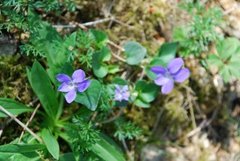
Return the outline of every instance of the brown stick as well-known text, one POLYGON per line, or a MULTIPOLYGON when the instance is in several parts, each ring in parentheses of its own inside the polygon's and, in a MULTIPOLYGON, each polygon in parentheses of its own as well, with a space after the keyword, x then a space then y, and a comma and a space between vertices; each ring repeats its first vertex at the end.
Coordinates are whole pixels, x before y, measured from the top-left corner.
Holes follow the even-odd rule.
MULTIPOLYGON (((40 105, 39 103, 33 112, 29 120, 27 121, 26 126, 27 128, 28 126, 34 117, 37 111, 40 106, 40 105)), ((24 128, 23 131, 22 131, 18 141, 20 143, 21 140, 24 134, 25 130, 24 128)))
POLYGON ((2 111, 16 122, 25 130, 28 132, 41 143, 42 143, 42 139, 37 135, 30 129, 18 119, 12 114, 4 108, 5 107, 0 106, 0 110, 2 111))

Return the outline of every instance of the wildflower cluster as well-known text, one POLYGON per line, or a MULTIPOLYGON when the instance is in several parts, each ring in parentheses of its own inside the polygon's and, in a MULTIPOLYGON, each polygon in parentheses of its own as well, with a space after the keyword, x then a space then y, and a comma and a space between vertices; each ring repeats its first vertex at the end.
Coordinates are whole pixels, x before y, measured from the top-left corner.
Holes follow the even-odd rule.
MULTIPOLYGON (((173 90, 174 86, 174 82, 181 83, 183 82, 189 77, 190 73, 189 69, 183 67, 184 63, 182 58, 175 58, 168 63, 167 67, 159 66, 155 66, 151 68, 151 71, 156 74, 157 78, 154 80, 155 84, 162 87, 161 91, 163 94, 167 94, 171 92, 173 90)), ((85 91, 90 85, 91 81, 85 78, 85 73, 83 70, 79 69, 72 74, 72 78, 65 74, 58 74, 56 77, 59 82, 62 83, 58 88, 58 91, 66 93, 65 98, 68 103, 70 103, 74 101, 76 97, 76 93, 79 92, 81 93, 85 91)), ((116 84, 115 86, 114 99, 116 101, 122 102, 123 101, 129 101, 130 96, 130 92, 128 86, 126 85, 120 85, 116 84)))
MULTIPOLYGON (((202 13, 203 9, 202 5, 196 10, 188 11, 195 14, 191 23, 185 27, 175 31, 174 39, 178 42, 165 42, 157 49, 149 50, 139 43, 134 41, 124 41, 120 46, 113 42, 105 32, 93 28, 89 29, 76 22, 65 22, 64 15, 72 15, 71 11, 75 9, 70 0, 56 1, 58 0, 46 1, 34 0, 24 1, 4 0, 3 9, 0 13, 0 22, 5 21, 0 26, 0 30, 27 36, 20 40, 20 52, 33 59, 32 66, 27 68, 27 78, 37 101, 36 105, 40 105, 39 112, 35 114, 40 117, 39 128, 33 128, 39 132, 35 133, 30 131, 31 138, 26 132, 19 139, 18 143, 14 141, 0 147, 0 155, 2 160, 2 151, 9 149, 9 153, 4 153, 3 157, 4 161, 11 157, 17 160, 22 160, 31 156, 30 160, 39 160, 40 157, 45 159, 52 160, 84 160, 125 161, 126 156, 117 148, 114 142, 110 137, 114 137, 121 142, 126 150, 131 143, 126 141, 139 139, 142 134, 149 134, 147 129, 155 128, 152 121, 145 121, 142 116, 145 115, 145 109, 150 108, 154 112, 159 109, 153 109, 162 106, 163 98, 170 100, 177 94, 185 94, 184 90, 177 91, 174 87, 181 83, 180 88, 188 85, 187 80, 191 73, 188 64, 184 64, 184 58, 192 54, 199 59, 201 52, 206 52, 211 45, 220 38, 216 33, 214 27, 219 24, 220 15, 218 15, 218 10, 202 13), (63 29, 57 29, 58 23, 62 23, 64 22, 63 29), (150 125, 146 128, 141 125, 142 120, 150 125), (218 21, 211 21, 216 14, 218 21), (62 19, 55 22, 51 24, 52 19, 62 19), (65 29, 65 27, 71 28, 71 30, 65 29), (162 93, 165 97, 159 97, 162 93), (136 115, 131 111, 137 111, 136 115)), ((240 78, 238 65, 240 44, 239 40, 233 39, 228 39, 216 43, 216 53, 212 53, 199 61, 205 63, 205 69, 217 68, 218 72, 226 82, 234 78, 240 78)), ((0 98, 0 104, 10 111, 13 116, 33 111, 31 108, 11 99, 0 98)), ((168 105, 167 110, 174 114, 178 113, 185 118, 188 114, 184 108, 174 108, 182 105, 168 105)), ((7 117, 7 114, 0 111, 0 117, 7 117)), ((82 8, 77 6, 78 11, 82 8)))

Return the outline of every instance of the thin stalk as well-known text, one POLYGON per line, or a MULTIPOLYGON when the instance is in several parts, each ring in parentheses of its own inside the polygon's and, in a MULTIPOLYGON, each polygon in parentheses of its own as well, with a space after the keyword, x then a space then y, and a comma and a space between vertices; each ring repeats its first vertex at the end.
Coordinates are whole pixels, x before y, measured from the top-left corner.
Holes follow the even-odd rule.
POLYGON ((190 111, 192 123, 192 125, 194 129, 197 128, 195 118, 193 107, 191 104, 190 109, 190 111))

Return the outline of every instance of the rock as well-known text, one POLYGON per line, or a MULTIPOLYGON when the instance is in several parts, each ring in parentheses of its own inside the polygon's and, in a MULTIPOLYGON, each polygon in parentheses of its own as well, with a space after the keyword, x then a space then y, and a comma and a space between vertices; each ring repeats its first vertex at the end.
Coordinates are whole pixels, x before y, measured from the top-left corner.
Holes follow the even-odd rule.
POLYGON ((236 0, 218 0, 219 4, 220 4, 224 11, 224 16, 225 14, 228 25, 225 28, 224 30, 230 35, 236 37, 240 39, 240 7, 240 2, 239 2, 236 0))
POLYGON ((5 55, 12 55, 16 53, 17 49, 17 42, 16 40, 11 38, 8 36, 4 35, 0 35, 0 56, 5 55))
POLYGON ((141 161, 163 161, 167 160, 165 158, 165 152, 156 146, 154 145, 148 145, 144 146, 141 152, 141 161))

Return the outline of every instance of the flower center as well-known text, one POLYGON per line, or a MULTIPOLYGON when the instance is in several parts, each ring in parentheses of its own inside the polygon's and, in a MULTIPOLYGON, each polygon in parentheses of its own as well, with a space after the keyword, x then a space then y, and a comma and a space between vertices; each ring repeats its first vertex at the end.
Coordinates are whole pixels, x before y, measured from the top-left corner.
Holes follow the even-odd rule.
POLYGON ((76 89, 77 87, 75 83, 74 82, 70 82, 69 84, 69 88, 72 89, 76 89))
POLYGON ((167 70, 164 76, 170 79, 174 79, 173 78, 170 72, 167 70))

